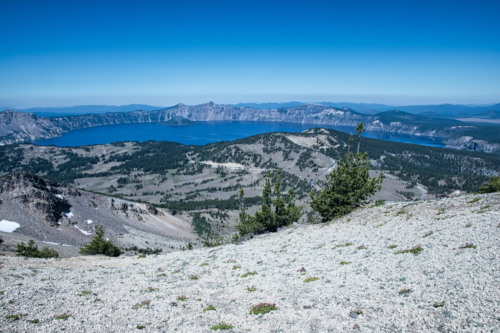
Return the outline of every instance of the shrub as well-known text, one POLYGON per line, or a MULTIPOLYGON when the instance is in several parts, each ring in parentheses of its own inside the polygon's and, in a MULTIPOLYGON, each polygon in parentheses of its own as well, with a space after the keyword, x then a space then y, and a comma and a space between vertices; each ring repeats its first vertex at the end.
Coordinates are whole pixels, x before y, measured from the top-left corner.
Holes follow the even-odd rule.
POLYGON ((117 257, 121 254, 121 250, 110 241, 103 238, 104 234, 103 226, 96 226, 96 234, 90 243, 80 249, 79 253, 85 255, 98 255, 100 254, 113 257, 117 257))
POLYGON ((358 136, 358 152, 355 154, 348 152, 343 159, 339 159, 337 168, 333 170, 330 174, 326 176, 326 181, 318 181, 318 184, 324 186, 322 190, 318 191, 311 191, 311 207, 321 216, 323 223, 335 217, 340 217, 348 214, 361 205, 366 203, 366 199, 380 190, 383 179, 383 173, 377 178, 369 177, 370 162, 368 158, 368 153, 359 153, 359 143, 361 135, 364 130, 362 122, 356 129, 358 136))
POLYGON ((30 240, 26 246, 24 243, 18 243, 16 248, 17 256, 21 256, 37 258, 58 258, 59 256, 58 252, 53 249, 47 248, 49 247, 45 247, 40 251, 37 246, 33 240, 30 240))
POLYGON ((483 186, 479 188, 480 193, 487 193, 500 192, 500 176, 493 176, 488 183, 483 186))

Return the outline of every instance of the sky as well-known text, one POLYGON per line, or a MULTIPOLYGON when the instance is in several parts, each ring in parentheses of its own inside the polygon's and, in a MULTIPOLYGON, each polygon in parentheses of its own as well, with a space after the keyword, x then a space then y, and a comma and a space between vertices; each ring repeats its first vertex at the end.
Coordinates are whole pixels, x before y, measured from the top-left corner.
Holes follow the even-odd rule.
POLYGON ((375 1, 304 1, 241 0, 179 1, 76 0, 52 1, 1 0, 2 21, 0 27, 0 107, 68 106, 90 104, 122 105, 135 103, 167 106, 179 103, 196 104, 212 101, 217 103, 313 101, 382 103, 396 105, 453 103, 458 104, 491 104, 500 102, 500 1, 491 0, 375 1))

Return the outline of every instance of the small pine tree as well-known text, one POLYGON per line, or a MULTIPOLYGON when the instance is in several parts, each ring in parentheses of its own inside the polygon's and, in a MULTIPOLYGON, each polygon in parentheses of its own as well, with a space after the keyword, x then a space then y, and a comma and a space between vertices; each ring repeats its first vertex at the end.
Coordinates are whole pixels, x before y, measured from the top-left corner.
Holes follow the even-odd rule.
MULTIPOLYGON (((339 159, 337 168, 332 171, 326 178, 324 182, 319 181, 319 185, 325 185, 323 189, 319 191, 312 191, 310 195, 311 197, 311 207, 321 216, 323 223, 335 217, 343 216, 351 212, 365 202, 368 197, 380 190, 383 179, 383 173, 377 178, 369 178, 370 163, 368 159, 368 154, 359 152, 361 134, 365 131, 361 122, 356 129, 358 136, 358 152, 355 154, 349 151, 349 147, 344 159, 339 159)), ((353 140, 351 135, 348 146, 353 140)))
POLYGON ((479 188, 480 193, 487 193, 500 192, 500 176, 493 176, 488 183, 483 186, 479 188))
POLYGON ((104 230, 102 226, 96 226, 96 234, 90 243, 80 249, 79 253, 85 255, 98 255, 100 254, 113 257, 117 257, 122 253, 121 250, 110 241, 103 238, 104 234, 104 230))
POLYGON ((251 233, 259 234, 265 232, 274 232, 280 227, 289 225, 299 220, 303 213, 303 207, 295 204, 297 198, 296 193, 291 189, 285 197, 282 194, 281 182, 282 178, 282 170, 276 171, 276 182, 273 189, 271 186, 270 173, 266 179, 262 194, 262 202, 261 209, 252 216, 246 213, 247 209, 244 204, 244 192, 241 188, 238 195, 240 203, 239 223, 235 226, 240 235, 251 233))
POLYGON ((36 258, 58 258, 59 256, 58 252, 53 249, 47 248, 49 247, 44 247, 40 252, 36 244, 33 240, 30 240, 27 245, 22 242, 17 244, 16 253, 17 256, 22 256, 36 258))

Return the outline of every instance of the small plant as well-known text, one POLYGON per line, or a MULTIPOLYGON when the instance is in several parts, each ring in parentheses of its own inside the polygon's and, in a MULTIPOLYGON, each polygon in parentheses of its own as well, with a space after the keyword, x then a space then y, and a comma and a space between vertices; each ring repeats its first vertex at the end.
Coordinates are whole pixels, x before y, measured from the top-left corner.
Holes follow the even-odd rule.
POLYGON ((423 238, 427 237, 433 234, 433 231, 429 231, 431 232, 426 232, 428 233, 424 234, 423 238))
POLYGON ((34 324, 35 324, 39 323, 39 319, 34 319, 32 320, 27 320, 27 322, 34 324))
POLYGON ((251 286, 246 288, 248 292, 254 292, 258 289, 254 286, 251 286))
POLYGON ((360 246, 355 249, 359 250, 366 249, 368 248, 365 246, 360 246))
POLYGON ((350 261, 342 261, 341 260, 340 265, 347 265, 353 263, 350 261))
POLYGON ((120 256, 121 252, 120 248, 116 246, 110 241, 103 238, 104 234, 104 230, 102 226, 97 226, 95 232, 96 234, 90 243, 80 249, 79 253, 85 255, 97 255, 101 254, 103 255, 115 257, 120 256))
POLYGON ((433 307, 437 308, 441 307, 444 307, 445 303, 446 302, 434 302, 433 307))
POLYGON ((231 260, 227 260, 226 263, 236 263, 237 261, 233 259, 229 259, 231 260))
POLYGON ((207 263, 203 263, 199 266, 202 267, 210 265, 207 263))
POLYGON ((79 296, 83 296, 88 297, 86 296, 96 295, 93 292, 89 291, 78 291, 80 292, 76 295, 79 296))
POLYGON ((466 202, 470 204, 475 203, 481 200, 481 198, 476 198, 478 197, 474 198, 473 200, 466 202))
POLYGON ((188 299, 188 297, 184 296, 179 296, 175 299, 179 301, 184 301, 188 299))
POLYGON ((16 314, 12 315, 6 315, 5 317, 6 319, 15 321, 19 320, 22 315, 23 314, 16 314))
POLYGON ((134 309, 138 309, 143 307, 148 306, 150 305, 151 301, 147 300, 145 301, 144 301, 140 303, 135 304, 132 308, 134 309))
POLYGON ((213 305, 209 305, 209 306, 203 309, 203 312, 210 311, 215 311, 216 309, 213 305))
POLYGON ((395 216, 398 216, 406 213, 406 211, 405 210, 401 210, 397 212, 395 216))
POLYGON ((465 245, 458 247, 462 249, 471 248, 476 249, 477 247, 477 246, 471 243, 466 243, 465 245))
POLYGON ((212 326, 210 329, 215 331, 216 330, 228 330, 233 328, 235 327, 224 323, 220 323, 220 324, 212 326))
POLYGON ((66 320, 70 317, 72 316, 68 314, 64 314, 60 315, 54 318, 57 320, 66 320))
POLYGON ((148 287, 148 288, 140 292, 145 292, 149 293, 154 291, 158 291, 160 289, 156 288, 148 287))
POLYGON ((277 310, 277 306, 276 308, 275 304, 267 303, 260 303, 260 304, 252 306, 251 311, 250 309, 250 314, 258 315, 259 314, 265 314, 271 312, 269 311, 277 310))
POLYGON ((465 227, 470 228, 472 225, 472 223, 468 223, 465 227))
POLYGON ((147 327, 142 325, 141 325, 137 325, 136 328, 139 329, 143 329, 147 327))
POLYGON ((158 274, 157 277, 162 277, 167 275, 164 273, 160 273, 162 274, 158 274))
POLYGON ((248 272, 242 275, 241 274, 241 278, 244 278, 250 276, 257 275, 258 273, 254 271, 255 272, 248 272))
POLYGON ((180 273, 180 270, 176 270, 171 273, 174 274, 180 273))
POLYGON ((238 269, 242 267, 239 265, 234 265, 232 269, 234 269, 232 270, 238 269))
POLYGON ((397 245, 391 245, 387 247, 390 249, 398 248, 397 247, 397 245))
POLYGON ((192 275, 191 275, 187 277, 191 280, 198 280, 198 276, 192 275))
POLYGON ((40 252, 34 240, 29 240, 28 245, 26 245, 22 242, 17 244, 16 253, 17 256, 22 256, 36 258, 58 258, 59 256, 58 252, 45 246, 40 252))
POLYGON ((319 280, 321 278, 317 277, 310 277, 306 278, 303 282, 308 283, 319 280))
POLYGON ((419 245, 409 249, 403 250, 395 252, 394 254, 399 254, 412 253, 416 255, 418 255, 424 249, 419 245))
POLYGON ((446 208, 440 208, 436 214, 436 215, 440 215, 445 213, 446 208))
POLYGON ((403 288, 405 289, 401 289, 399 292, 399 294, 404 295, 404 294, 408 294, 412 292, 412 289, 410 288, 403 288))
POLYGON ((362 315, 363 313, 362 309, 359 307, 353 310, 352 311, 352 312, 357 314, 358 315, 362 315))
POLYGON ((147 254, 141 254, 139 255, 138 255, 137 259, 140 259, 148 257, 145 255, 147 254))

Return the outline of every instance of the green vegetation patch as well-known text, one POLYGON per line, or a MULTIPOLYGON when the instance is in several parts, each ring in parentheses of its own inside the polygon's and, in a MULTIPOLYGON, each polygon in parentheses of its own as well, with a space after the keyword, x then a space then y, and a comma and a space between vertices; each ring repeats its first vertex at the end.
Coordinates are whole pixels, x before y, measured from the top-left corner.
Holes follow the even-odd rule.
POLYGON ((258 315, 259 314, 265 314, 271 312, 269 311, 277 310, 277 307, 274 305, 276 304, 266 303, 262 303, 252 306, 251 311, 250 309, 250 314, 258 315))
POLYGON ((6 315, 5 318, 9 320, 15 321, 19 320, 22 315, 23 314, 15 314, 11 315, 6 315))
POLYGON ((259 274, 255 271, 251 272, 248 272, 240 276, 242 278, 244 278, 250 276, 256 275, 259 274))
POLYGON ((220 324, 212 326, 210 329, 215 331, 216 330, 228 330, 233 328, 235 327, 224 323, 220 323, 220 324))
POLYGON ((318 277, 310 277, 306 278, 303 282, 308 283, 319 280, 321 279, 318 277))
POLYGON ((464 245, 459 247, 462 249, 472 248, 475 249, 477 248, 477 246, 471 243, 467 243, 464 245))
POLYGON ((215 311, 216 309, 213 305, 209 305, 209 306, 203 309, 203 312, 210 311, 215 311))

